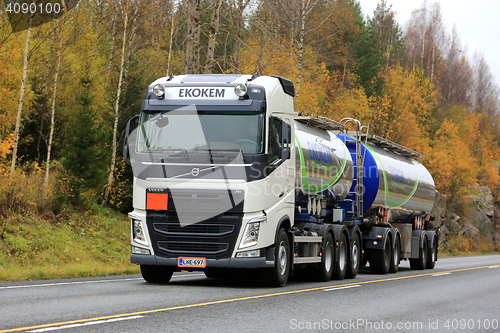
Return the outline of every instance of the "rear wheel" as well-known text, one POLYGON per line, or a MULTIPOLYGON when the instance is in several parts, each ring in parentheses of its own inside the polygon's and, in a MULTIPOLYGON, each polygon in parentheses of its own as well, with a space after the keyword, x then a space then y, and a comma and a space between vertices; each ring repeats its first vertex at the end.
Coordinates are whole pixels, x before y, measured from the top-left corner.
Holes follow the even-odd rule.
POLYGON ((152 283, 168 283, 173 275, 173 271, 172 268, 164 266, 148 265, 140 265, 140 268, 142 276, 147 282, 152 283))
POLYGON ((334 253, 333 238, 331 233, 328 233, 323 242, 322 247, 323 247, 322 252, 321 262, 316 269, 315 274, 316 280, 323 282, 329 281, 332 277, 334 261, 334 253))
POLYGON ((437 259, 437 241, 438 240, 434 239, 433 244, 428 254, 428 259, 426 267, 428 269, 433 269, 435 266, 437 259))
POLYGON ((423 245, 419 250, 419 258, 411 259, 410 260, 410 267, 415 270, 424 270, 426 266, 427 262, 427 257, 428 247, 427 240, 424 236, 423 245))
POLYGON ((382 250, 370 250, 370 268, 372 273, 383 274, 387 274, 390 268, 391 261, 392 247, 388 238, 382 250))
POLYGON ((394 246, 392 252, 392 259, 390 265, 389 272, 392 273, 396 273, 398 270, 400 262, 400 241, 398 236, 396 234, 396 240, 395 238, 394 246))
POLYGON ((347 269, 347 274, 346 274, 348 278, 352 278, 356 277, 359 271, 360 267, 362 263, 362 253, 359 236, 356 232, 353 237, 352 246, 350 253, 351 253, 347 269))
POLYGON ((348 246, 345 235, 346 234, 342 233, 338 241, 338 260, 335 264, 335 271, 333 275, 334 278, 338 280, 343 280, 345 277, 347 269, 348 255, 348 246))

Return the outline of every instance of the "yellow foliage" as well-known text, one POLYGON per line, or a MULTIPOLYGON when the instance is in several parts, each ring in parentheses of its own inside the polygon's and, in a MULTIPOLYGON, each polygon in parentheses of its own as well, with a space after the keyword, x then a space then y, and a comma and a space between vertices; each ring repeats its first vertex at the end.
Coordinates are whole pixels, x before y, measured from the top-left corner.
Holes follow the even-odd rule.
POLYGON ((437 188, 442 191, 447 197, 457 199, 463 199, 466 195, 470 194, 470 188, 466 185, 475 183, 477 180, 477 171, 478 173, 477 161, 474 157, 469 148, 469 141, 466 135, 460 130, 458 125, 445 121, 437 132, 435 137, 433 146, 424 162, 431 173, 434 179, 437 188))
MULTIPOLYGON (((24 42, 26 38, 26 33, 22 32, 17 35, 17 40, 14 38, 10 38, 2 42, 0 46, 0 136, 0 142, 5 139, 10 133, 15 124, 19 102, 22 77, 23 54, 24 50, 24 42)), ((30 93, 30 86, 28 81, 25 91, 24 103, 23 110, 29 110, 33 100, 33 93, 30 93)), ((28 112, 24 111, 22 115, 25 118, 28 112)))
POLYGON ((14 141, 14 133, 12 133, 9 135, 3 140, 0 139, 0 158, 5 158, 6 156, 10 151, 13 147, 14 141))
POLYGON ((373 109, 373 113, 368 117, 373 129, 372 133, 376 134, 399 143, 412 149, 419 151, 426 150, 427 142, 426 125, 429 120, 432 111, 436 106, 436 99, 434 90, 431 82, 423 76, 422 70, 415 68, 410 73, 406 73, 401 66, 397 66, 388 70, 385 76, 382 71, 379 75, 384 76, 385 82, 381 96, 372 96, 370 99, 370 104, 373 109))
MULTIPOLYGON (((51 204, 50 200, 46 200, 44 193, 44 170, 35 162, 33 163, 28 163, 22 168, 17 168, 13 174, 10 173, 10 165, 4 164, 0 164, 0 212, 10 210, 21 212, 26 211, 43 211, 51 204)), ((47 197, 51 197, 53 178, 49 179, 49 192, 47 197)))
POLYGON ((330 118, 337 120, 348 117, 354 118, 360 120, 362 124, 368 124, 370 114, 372 112, 367 98, 363 89, 361 88, 352 88, 354 89, 347 90, 337 96, 337 98, 332 101, 327 116, 330 118))
POLYGON ((307 114, 321 115, 325 113, 328 88, 329 73, 324 64, 318 62, 315 54, 311 49, 304 47, 301 71, 300 86, 297 81, 299 63, 298 62, 298 54, 286 41, 270 42, 275 44, 263 49, 261 54, 259 41, 255 38, 251 38, 248 43, 249 47, 242 50, 241 63, 241 71, 245 73, 250 73, 260 71, 262 75, 275 75, 285 77, 293 81, 296 89, 295 107, 295 111, 307 114))

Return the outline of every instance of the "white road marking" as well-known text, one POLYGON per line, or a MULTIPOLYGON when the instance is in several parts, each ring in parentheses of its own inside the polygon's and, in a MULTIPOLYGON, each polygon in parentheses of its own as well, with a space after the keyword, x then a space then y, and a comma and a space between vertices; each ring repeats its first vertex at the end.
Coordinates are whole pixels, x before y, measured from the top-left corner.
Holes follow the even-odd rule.
POLYGON ((52 331, 71 328, 79 327, 98 324, 102 324, 120 321, 127 320, 136 319, 144 317, 144 316, 137 315, 137 316, 126 317, 122 318, 117 318, 106 320, 102 320, 87 322, 86 323, 72 324, 55 327, 50 327, 28 331, 29 332, 34 333, 38 333, 52 331))
POLYGON ((434 276, 439 276, 448 275, 452 273, 447 272, 449 273, 443 273, 430 275, 433 276, 436 277, 434 276))
POLYGON ((334 288, 326 289, 323 290, 325 291, 332 291, 336 290, 347 289, 352 288, 359 287, 362 285, 353 285, 349 286, 346 286, 334 288))
MULTIPOLYGON (((42 284, 26 285, 8 286, 4 287, 0 287, 0 290, 5 289, 12 289, 27 288, 38 287, 57 286, 64 285, 87 284, 95 283, 116 282, 125 281, 144 280, 141 276, 140 278, 115 279, 105 280, 80 281, 72 282, 66 282, 52 283, 42 284)), ((190 277, 195 276, 204 276, 204 274, 185 274, 183 275, 173 275, 172 278, 190 277)))
POLYGON ((500 267, 500 265, 496 265, 498 266, 493 266, 487 267, 491 269, 492 268, 496 268, 500 267))

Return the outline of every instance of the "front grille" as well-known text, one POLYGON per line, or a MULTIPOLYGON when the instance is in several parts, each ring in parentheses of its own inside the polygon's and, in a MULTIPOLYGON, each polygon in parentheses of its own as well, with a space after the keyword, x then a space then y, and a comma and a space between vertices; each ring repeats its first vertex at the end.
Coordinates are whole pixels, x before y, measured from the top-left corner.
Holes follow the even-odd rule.
MULTIPOLYGON (((230 258, 235 246, 241 227, 243 216, 243 201, 244 193, 240 191, 231 191, 230 197, 235 199, 235 206, 214 216, 214 210, 221 208, 218 198, 223 198, 222 191, 193 190, 185 191, 176 190, 173 194, 167 189, 165 193, 169 194, 168 210, 162 211, 156 211, 148 210, 146 221, 154 251, 157 256, 169 258, 194 255, 211 259, 219 259, 230 258)), ((227 199, 227 191, 225 191, 227 199)))
POLYGON ((178 224, 168 223, 153 223, 154 231, 161 234, 175 236, 201 236, 220 237, 231 234, 234 229, 234 225, 214 224, 204 224, 200 223, 186 226, 182 226, 178 224))
POLYGON ((208 254, 213 255, 219 254, 224 252, 228 250, 229 244, 227 243, 214 243, 192 242, 177 242, 159 241, 158 244, 159 249, 165 252, 172 254, 181 254, 204 255, 208 254))

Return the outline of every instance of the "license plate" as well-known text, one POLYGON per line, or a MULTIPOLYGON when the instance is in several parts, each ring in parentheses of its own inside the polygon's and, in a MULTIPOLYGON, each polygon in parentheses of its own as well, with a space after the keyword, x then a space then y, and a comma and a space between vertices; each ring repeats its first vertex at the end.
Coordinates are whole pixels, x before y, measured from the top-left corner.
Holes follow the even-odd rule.
POLYGON ((181 257, 179 258, 178 259, 178 267, 192 267, 205 268, 206 266, 206 259, 204 258, 191 258, 181 257))

